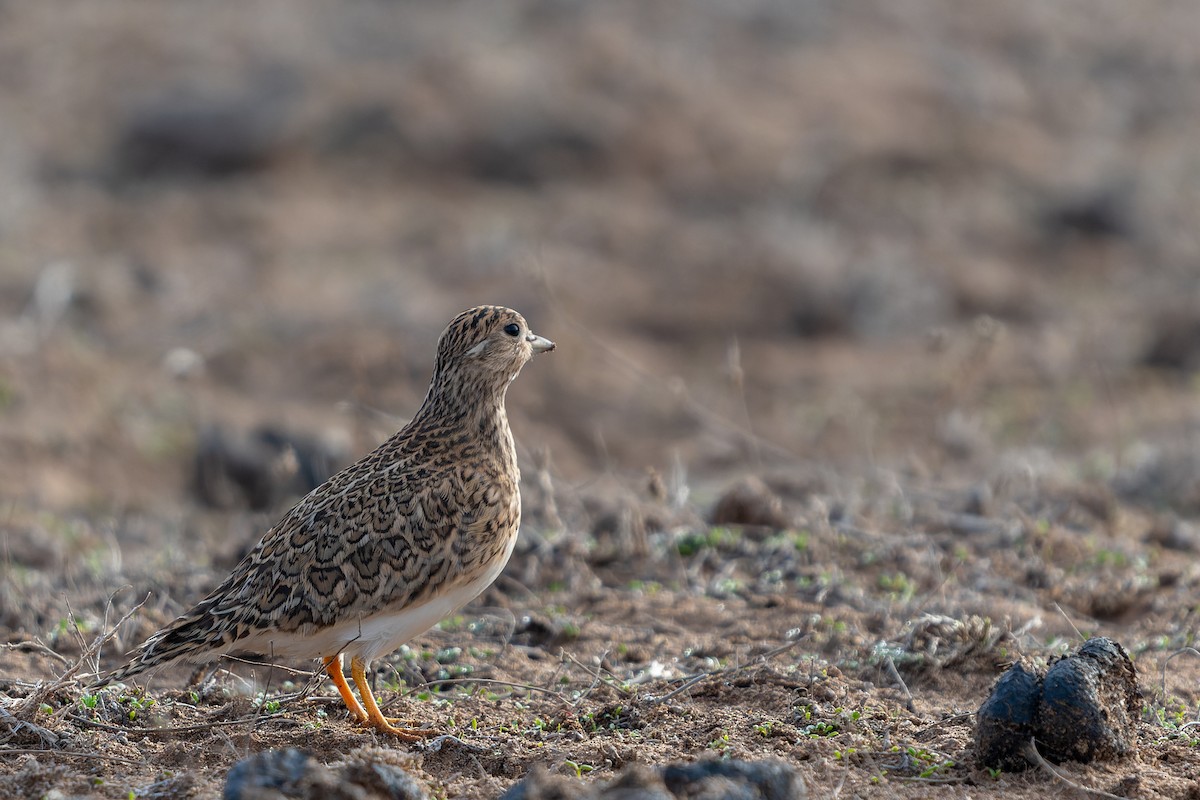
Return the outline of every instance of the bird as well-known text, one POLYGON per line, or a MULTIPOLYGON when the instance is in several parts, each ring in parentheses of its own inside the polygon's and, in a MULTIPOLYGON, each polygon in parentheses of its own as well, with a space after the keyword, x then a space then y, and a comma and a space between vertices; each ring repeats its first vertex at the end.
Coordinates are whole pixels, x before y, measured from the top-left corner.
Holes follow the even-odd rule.
POLYGON ((281 517, 213 591, 130 653, 124 664, 97 682, 105 686, 175 662, 209 662, 226 655, 319 659, 354 719, 367 728, 413 742, 432 734, 426 729, 399 727, 382 714, 366 675, 372 661, 396 649, 476 597, 496 579, 512 555, 521 519, 518 462, 505 407, 506 390, 532 356, 554 350, 555 343, 533 332, 522 315, 507 307, 488 305, 465 310, 451 321, 439 338, 433 374, 422 405, 408 423, 366 456, 330 477, 281 517), (354 694, 344 674, 346 658, 361 701, 354 694))

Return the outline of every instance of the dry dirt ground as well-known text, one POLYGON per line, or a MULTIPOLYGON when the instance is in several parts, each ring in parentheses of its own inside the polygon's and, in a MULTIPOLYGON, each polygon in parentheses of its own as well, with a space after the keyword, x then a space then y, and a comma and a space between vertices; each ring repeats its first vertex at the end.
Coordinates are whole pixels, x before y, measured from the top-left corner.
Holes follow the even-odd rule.
POLYGON ((599 785, 633 762, 778 758, 798 769, 810 796, 1037 798, 1085 785, 1121 797, 1200 798, 1200 653, 1191 648, 1200 610, 1200 149, 1200 7, 1191 2, 749 2, 500 0, 432 4, 280 2, 158 4, 0 1, 0 797, 218 797, 231 763, 264 748, 302 745, 328 764, 357 753, 399 760, 437 797, 495 798, 535 767, 599 785), (403 745, 357 729, 311 664, 232 664, 198 683, 184 667, 93 695, 77 677, 97 665, 89 648, 140 603, 98 654, 104 667, 210 589, 294 497, 306 469, 354 458, 394 431, 421 401, 438 332, 453 313, 482 301, 514 305, 561 347, 530 365, 508 395, 524 469, 525 524, 512 564, 477 602, 378 665, 379 694, 394 712, 449 734, 427 745, 403 745), (1117 639, 1134 658, 1142 693, 1135 754, 1107 763, 994 773, 973 752, 974 713, 1010 662, 1043 665, 1097 633, 1117 639), (292 450, 241 443, 242 467, 229 468, 229 442, 266 426, 298 438, 292 450))

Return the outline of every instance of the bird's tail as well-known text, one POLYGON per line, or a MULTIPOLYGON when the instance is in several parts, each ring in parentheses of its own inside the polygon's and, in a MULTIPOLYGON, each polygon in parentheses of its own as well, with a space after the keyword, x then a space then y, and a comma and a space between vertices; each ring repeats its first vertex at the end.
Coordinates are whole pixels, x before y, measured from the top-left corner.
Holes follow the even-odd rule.
POLYGON ((92 685, 98 687, 126 681, 142 673, 158 669, 178 661, 216 659, 222 652, 222 641, 214 633, 210 618, 205 609, 197 607, 154 634, 128 655, 125 663, 117 669, 97 675, 92 685))

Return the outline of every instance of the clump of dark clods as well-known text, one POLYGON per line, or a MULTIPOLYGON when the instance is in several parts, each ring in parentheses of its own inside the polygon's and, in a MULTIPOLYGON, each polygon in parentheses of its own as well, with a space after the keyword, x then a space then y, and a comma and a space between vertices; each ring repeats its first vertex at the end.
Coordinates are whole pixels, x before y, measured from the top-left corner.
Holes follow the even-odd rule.
POLYGON ((201 90, 181 89, 166 92, 133 110, 119 126, 109 165, 114 179, 120 182, 175 179, 215 180, 263 170, 279 158, 288 145, 288 120, 297 96, 295 76, 275 70, 247 81, 245 90, 236 95, 220 95, 201 90))
POLYGON ((218 428, 207 429, 200 435, 194 464, 192 485, 195 496, 207 506, 223 509, 269 510, 288 498, 302 496, 325 481, 344 460, 344 453, 314 437, 294 434, 271 426, 263 426, 245 435, 218 428))
POLYGON ((1042 692, 1042 678, 1017 662, 997 681, 990 695, 978 711, 975 744, 980 760, 989 767, 1019 772, 1028 766, 1024 753, 1028 744, 1036 734, 1037 711, 1042 692))
POLYGON ((1153 317, 1153 328, 1141 357, 1142 364, 1152 367, 1186 373, 1200 368, 1200 311, 1191 306, 1168 310, 1153 317))
POLYGON ((1107 638, 1094 638, 1085 643, 1075 655, 1056 661, 1045 675, 1038 712, 1040 744, 1045 743, 1044 754, 1052 761, 1074 760, 1084 762, 1110 759, 1128 754, 1136 748, 1134 725, 1137 718, 1140 693, 1137 685, 1136 672, 1128 656, 1119 644, 1107 638))
POLYGON ((789 526, 790 520, 785 512, 781 498, 770 489, 760 478, 748 477, 741 481, 730 489, 718 500, 711 514, 711 522, 716 525, 747 525, 783 529, 789 526))
POLYGON ((238 762, 229 770, 223 795, 224 800, 280 800, 295 798, 299 800, 427 800, 428 795, 414 778, 398 766, 372 757, 368 752, 336 765, 326 766, 309 753, 296 747, 263 751, 238 762))
POLYGON ((671 764, 654 769, 638 764, 630 764, 611 783, 587 785, 577 780, 536 770, 502 796, 501 800, 701 800, 705 798, 721 798, 725 800, 796 800, 807 796, 806 788, 794 768, 782 762, 769 760, 758 761, 711 760, 692 763, 671 764))
POLYGON ((1119 643, 1103 637, 1089 640, 1076 653, 1056 661, 1043 676, 1017 663, 997 681, 991 694, 979 709, 975 740, 977 759, 986 766, 1017 772, 1029 765, 1025 755, 1032 740, 1047 759, 1056 762, 1071 760, 1085 762, 1108 760, 1132 753, 1136 746, 1134 727, 1140 694, 1133 664, 1119 643))

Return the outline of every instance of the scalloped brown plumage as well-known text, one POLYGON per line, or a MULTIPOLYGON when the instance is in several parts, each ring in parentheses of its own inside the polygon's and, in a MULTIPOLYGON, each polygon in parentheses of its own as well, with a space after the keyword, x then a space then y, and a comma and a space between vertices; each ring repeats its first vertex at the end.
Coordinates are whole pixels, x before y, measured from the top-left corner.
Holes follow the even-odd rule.
POLYGON ((410 740, 430 733, 395 727, 380 711, 365 676, 371 660, 394 650, 482 592, 498 576, 511 555, 520 523, 519 469, 504 404, 506 388, 533 355, 554 349, 554 343, 533 333, 520 313, 499 306, 482 306, 460 313, 441 335, 429 390, 419 411, 404 428, 358 462, 341 471, 306 496, 277 523, 214 591, 132 652, 126 664, 103 678, 109 684, 179 660, 202 661, 233 653, 320 659, 354 717, 371 727, 410 740), (344 677, 342 656, 350 656, 352 677, 363 699, 360 705, 344 677))

